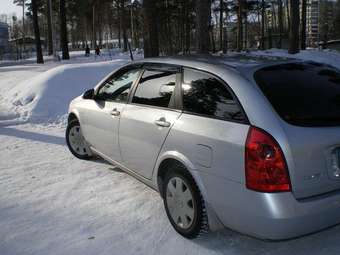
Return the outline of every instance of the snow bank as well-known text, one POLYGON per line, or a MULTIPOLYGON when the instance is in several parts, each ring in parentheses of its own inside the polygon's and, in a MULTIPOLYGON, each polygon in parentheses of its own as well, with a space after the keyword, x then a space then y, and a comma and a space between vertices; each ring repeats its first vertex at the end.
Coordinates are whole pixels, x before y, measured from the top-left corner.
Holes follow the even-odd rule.
POLYGON ((4 100, 0 106, 0 121, 21 122, 27 121, 34 122, 55 122, 62 121, 67 112, 69 103, 74 97, 78 96, 88 89, 94 87, 102 78, 115 69, 127 62, 124 58, 112 61, 83 64, 71 64, 58 66, 23 82, 12 88, 3 95, 4 100))
POLYGON ((279 49, 269 49, 271 50, 259 51, 254 51, 249 53, 249 55, 254 56, 276 57, 291 58, 296 59, 313 61, 330 65, 340 69, 340 55, 339 51, 331 50, 307 49, 307 50, 300 51, 300 53, 292 55, 293 54, 288 54, 287 50, 279 49))

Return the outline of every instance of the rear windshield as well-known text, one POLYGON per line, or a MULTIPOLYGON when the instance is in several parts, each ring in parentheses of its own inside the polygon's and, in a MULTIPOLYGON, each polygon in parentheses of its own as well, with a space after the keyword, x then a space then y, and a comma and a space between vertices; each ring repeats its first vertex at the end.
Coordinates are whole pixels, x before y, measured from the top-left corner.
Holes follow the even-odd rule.
POLYGON ((255 79, 258 85, 279 115, 286 121, 291 124, 301 126, 340 126, 340 74, 338 70, 326 65, 314 63, 290 63, 267 67, 259 70, 255 74, 255 79))

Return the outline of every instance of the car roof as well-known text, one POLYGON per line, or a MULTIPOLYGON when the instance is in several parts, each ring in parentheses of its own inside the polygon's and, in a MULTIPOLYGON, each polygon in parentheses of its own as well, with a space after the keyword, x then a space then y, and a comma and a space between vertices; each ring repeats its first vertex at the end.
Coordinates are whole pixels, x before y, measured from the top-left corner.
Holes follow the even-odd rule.
POLYGON ((252 56, 248 54, 232 53, 227 55, 198 55, 200 54, 191 55, 168 57, 146 58, 135 62, 150 63, 155 63, 175 65, 185 66, 192 67, 198 67, 201 69, 216 67, 219 67, 231 69, 243 74, 247 74, 252 73, 261 68, 273 65, 296 62, 303 62, 300 60, 290 58, 278 57, 256 56, 252 56))

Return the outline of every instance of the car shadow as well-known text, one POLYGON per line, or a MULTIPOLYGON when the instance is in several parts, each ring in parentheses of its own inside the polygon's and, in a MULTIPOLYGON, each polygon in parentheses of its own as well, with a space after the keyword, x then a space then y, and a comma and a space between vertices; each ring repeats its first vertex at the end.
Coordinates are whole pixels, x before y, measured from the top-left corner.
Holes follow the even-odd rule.
POLYGON ((65 138, 63 137, 56 136, 38 133, 27 131, 23 131, 23 130, 5 127, 0 127, 0 135, 6 136, 10 136, 35 141, 52 144, 59 145, 65 145, 66 143, 65 138))

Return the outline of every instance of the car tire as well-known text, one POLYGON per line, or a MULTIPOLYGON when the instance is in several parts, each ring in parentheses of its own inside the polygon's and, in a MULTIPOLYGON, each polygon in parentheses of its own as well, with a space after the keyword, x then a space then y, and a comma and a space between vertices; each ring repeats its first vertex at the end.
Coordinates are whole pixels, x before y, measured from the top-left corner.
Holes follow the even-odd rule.
POLYGON ((74 120, 70 122, 69 122, 66 129, 66 142, 69 149, 72 154, 76 157, 83 160, 87 160, 93 158, 92 153, 90 149, 81 132, 81 129, 80 124, 78 120, 74 120))
POLYGON ((208 220, 204 201, 200 191, 193 178, 183 166, 176 166, 177 170, 172 170, 167 173, 164 180, 162 189, 164 205, 169 221, 177 232, 186 238, 191 239, 196 238, 204 233, 207 233, 209 229, 208 224, 208 220))

